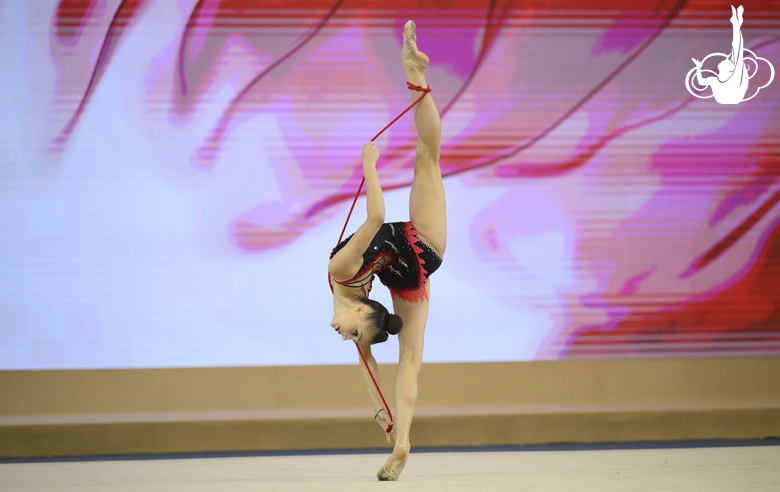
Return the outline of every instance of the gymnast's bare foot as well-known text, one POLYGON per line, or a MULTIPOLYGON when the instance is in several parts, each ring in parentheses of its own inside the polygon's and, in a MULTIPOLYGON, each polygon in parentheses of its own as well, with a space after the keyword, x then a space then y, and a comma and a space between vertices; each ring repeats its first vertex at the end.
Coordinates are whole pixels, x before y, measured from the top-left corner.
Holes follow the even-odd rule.
POLYGON ((406 464, 409 452, 408 453, 409 446, 406 444, 397 444, 391 455, 377 473, 378 480, 383 481, 397 481, 406 464))
POLYGON ((429 57, 420 51, 417 46, 416 39, 416 27, 414 21, 408 20, 404 27, 404 40, 402 48, 402 59, 404 68, 408 81, 418 86, 426 87, 424 71, 429 63, 429 57))

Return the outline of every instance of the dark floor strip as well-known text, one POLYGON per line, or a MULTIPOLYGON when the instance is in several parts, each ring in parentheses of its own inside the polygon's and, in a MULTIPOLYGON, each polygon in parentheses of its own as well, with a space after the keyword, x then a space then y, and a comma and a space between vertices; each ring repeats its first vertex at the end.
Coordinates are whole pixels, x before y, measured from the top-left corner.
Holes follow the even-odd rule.
MULTIPOLYGON (((497 446, 429 447, 414 447, 412 453, 451 453, 474 452, 517 452, 562 451, 625 450, 656 449, 673 449, 760 446, 780 446, 780 438, 767 438, 765 439, 737 440, 701 440, 667 441, 617 442, 597 443, 567 443, 497 446)), ((388 454, 391 448, 357 449, 294 450, 186 453, 148 454, 69 456, 52 456, 9 458, 0 458, 0 464, 17 463, 38 463, 104 461, 162 460, 177 459, 227 458, 242 457, 299 456, 366 454, 388 454)))

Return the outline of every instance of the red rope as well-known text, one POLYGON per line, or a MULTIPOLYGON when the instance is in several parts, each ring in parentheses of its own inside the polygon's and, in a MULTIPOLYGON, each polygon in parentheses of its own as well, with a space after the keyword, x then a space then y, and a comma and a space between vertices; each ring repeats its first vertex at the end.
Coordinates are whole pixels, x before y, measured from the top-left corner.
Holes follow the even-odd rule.
MULTIPOLYGON (((387 412, 391 422, 392 422, 393 418, 390 409, 376 380, 358 344, 354 342, 356 347, 363 362, 378 392, 382 402, 387 412)), ((392 432, 393 427, 392 423, 385 429, 386 433, 392 432)))
MULTIPOLYGON (((372 143, 383 133, 426 96, 432 90, 429 86, 425 88, 413 84, 407 81, 407 89, 423 92, 421 96, 413 102, 401 113, 374 136, 371 140, 372 143)), ((380 388, 368 364, 364 355, 357 342, 354 342, 362 361, 372 380, 391 421, 393 420, 392 414, 380 388)), ((357 200, 362 190, 363 185, 365 182, 365 177, 363 177, 353 201, 340 235, 337 244, 341 242, 345 231, 355 206, 357 200)), ((388 433, 392 431, 393 425, 391 424, 384 430, 388 433)))
MULTIPOLYGON (((423 94, 380 131, 371 139, 371 143, 374 141, 383 133, 399 119, 424 98, 426 95, 432 91, 429 86, 425 88, 407 82, 407 88, 411 90, 419 91, 423 92, 423 94)), ((342 239, 358 198, 361 194, 362 188, 365 182, 365 177, 363 177, 353 201, 340 235, 337 244, 341 242, 342 239)))

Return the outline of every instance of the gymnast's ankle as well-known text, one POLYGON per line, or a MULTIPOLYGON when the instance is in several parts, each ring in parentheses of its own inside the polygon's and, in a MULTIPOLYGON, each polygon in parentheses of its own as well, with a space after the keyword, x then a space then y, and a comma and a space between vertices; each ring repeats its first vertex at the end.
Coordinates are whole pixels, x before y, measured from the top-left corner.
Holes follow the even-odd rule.
POLYGON ((405 459, 408 455, 411 448, 408 441, 404 442, 397 442, 392 453, 395 460, 401 460, 405 459))

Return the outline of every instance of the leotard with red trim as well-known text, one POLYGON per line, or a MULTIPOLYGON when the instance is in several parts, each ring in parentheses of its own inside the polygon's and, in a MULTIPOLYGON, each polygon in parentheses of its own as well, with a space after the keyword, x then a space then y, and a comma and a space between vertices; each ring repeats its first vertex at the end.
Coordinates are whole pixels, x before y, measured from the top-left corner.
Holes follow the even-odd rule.
MULTIPOLYGON (((362 266, 350 280, 332 280, 345 287, 362 288, 367 286, 369 290, 375 274, 390 291, 393 295, 409 302, 420 302, 428 300, 425 284, 427 278, 438 269, 442 262, 441 257, 427 244, 422 240, 411 222, 394 222, 383 224, 364 253, 362 266)), ((353 236, 349 236, 331 251, 331 258, 347 244, 353 236)))

